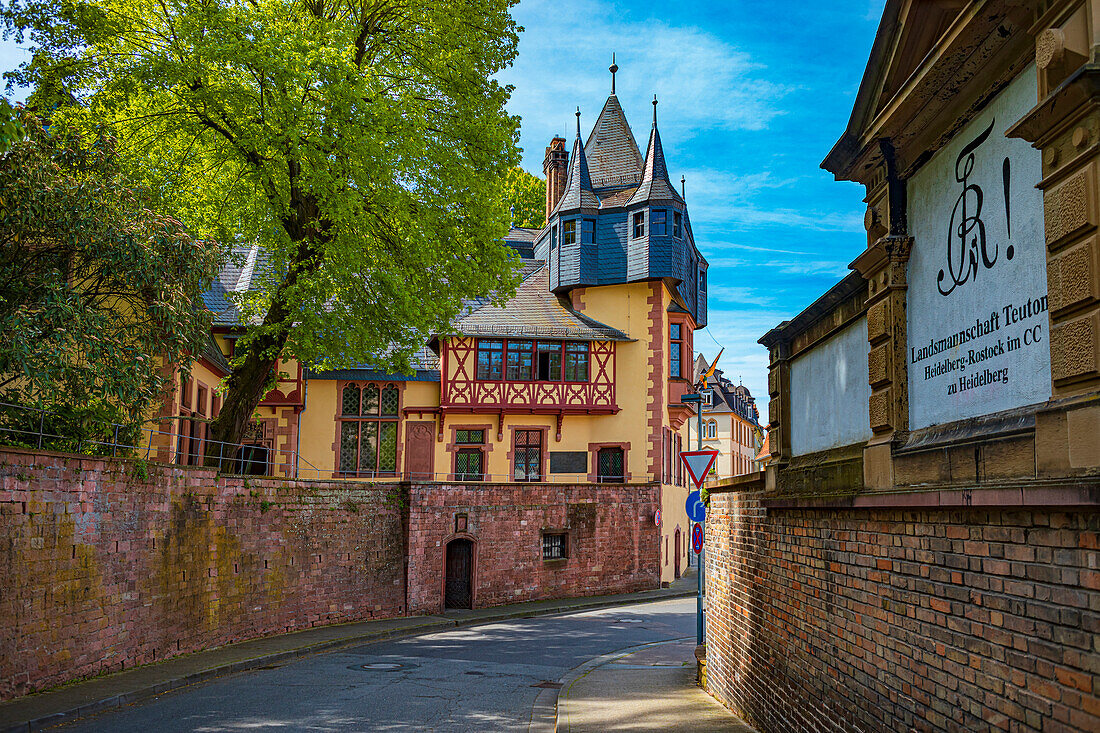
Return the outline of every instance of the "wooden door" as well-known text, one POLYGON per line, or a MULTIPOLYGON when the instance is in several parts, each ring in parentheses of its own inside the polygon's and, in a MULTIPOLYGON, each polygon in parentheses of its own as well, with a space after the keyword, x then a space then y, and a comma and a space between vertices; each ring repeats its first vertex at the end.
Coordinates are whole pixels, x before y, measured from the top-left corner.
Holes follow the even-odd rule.
POLYGON ((680 529, 676 528, 674 536, 675 551, 674 558, 674 577, 677 579, 681 577, 682 538, 680 529))
POLYGON ((446 553, 445 584, 445 608, 454 609, 467 609, 472 608, 472 541, 464 539, 456 539, 447 544, 446 553))
POLYGON ((430 421, 413 421, 406 423, 406 432, 404 470, 406 479, 416 481, 428 481, 434 479, 434 451, 433 436, 435 423, 430 421))

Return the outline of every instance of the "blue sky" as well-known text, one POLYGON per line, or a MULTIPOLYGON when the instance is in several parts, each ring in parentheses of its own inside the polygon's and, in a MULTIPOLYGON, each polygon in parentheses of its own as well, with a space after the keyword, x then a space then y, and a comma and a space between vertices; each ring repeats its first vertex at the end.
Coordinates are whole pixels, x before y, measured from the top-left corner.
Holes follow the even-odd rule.
MULTIPOLYGON (((862 187, 836 181, 818 165, 845 128, 885 0, 804 0, 785 4, 757 0, 656 2, 600 0, 522 0, 513 13, 524 28, 515 65, 500 76, 516 88, 508 109, 522 118, 523 167, 540 176, 544 148, 555 134, 573 135, 575 107, 580 106, 586 136, 611 88, 608 67, 613 50, 619 66, 617 93, 644 153, 654 94, 659 98, 659 124, 671 178, 686 177, 687 201, 697 245, 710 263, 709 328, 696 334, 695 347, 711 359, 721 345, 727 349, 719 364, 729 378, 749 386, 766 421, 766 351, 755 342, 769 329, 796 314, 847 273, 847 264, 864 248, 862 187)), ((10 40, 0 42, 0 70, 12 69, 25 57, 10 40)))

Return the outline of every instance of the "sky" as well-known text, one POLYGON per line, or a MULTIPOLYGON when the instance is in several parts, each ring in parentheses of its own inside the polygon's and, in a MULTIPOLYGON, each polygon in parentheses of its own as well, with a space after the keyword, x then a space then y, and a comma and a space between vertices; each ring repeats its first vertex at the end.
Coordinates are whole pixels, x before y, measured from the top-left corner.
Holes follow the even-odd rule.
MULTIPOLYGON (((836 181, 818 166, 845 129, 885 0, 798 0, 788 4, 763 0, 657 0, 522 0, 512 13, 522 28, 518 58, 499 78, 515 87, 507 109, 521 118, 522 166, 540 177, 544 149, 554 135, 574 137, 576 107, 580 107, 585 140, 610 90, 609 65, 613 51, 619 67, 615 89, 644 155, 655 93, 659 101, 659 125, 670 176, 675 182, 685 176, 687 206, 697 246, 709 263, 709 327, 695 333, 695 349, 711 360, 723 346, 719 367, 732 382, 745 384, 756 398, 763 421, 767 414, 767 352, 757 341, 765 332, 800 312, 848 272, 847 266, 864 248, 862 186, 836 181)), ((0 42, 0 72, 12 69, 27 57, 9 38, 0 42)))

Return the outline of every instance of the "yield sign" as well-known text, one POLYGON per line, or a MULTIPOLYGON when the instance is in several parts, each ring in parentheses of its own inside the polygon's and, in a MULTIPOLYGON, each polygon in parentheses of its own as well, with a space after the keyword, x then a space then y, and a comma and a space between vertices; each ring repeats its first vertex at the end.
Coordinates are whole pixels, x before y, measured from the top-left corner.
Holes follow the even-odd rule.
POLYGON ((697 488, 701 488, 709 471, 713 465, 718 455, 718 450, 699 450, 697 451, 681 451, 680 456, 687 469, 689 475, 697 488))

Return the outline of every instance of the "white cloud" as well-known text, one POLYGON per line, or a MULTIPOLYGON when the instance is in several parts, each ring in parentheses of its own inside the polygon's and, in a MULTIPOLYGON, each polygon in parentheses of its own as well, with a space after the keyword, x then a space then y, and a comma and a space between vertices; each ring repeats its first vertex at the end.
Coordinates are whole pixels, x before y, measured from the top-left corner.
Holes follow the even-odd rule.
POLYGON ((542 149, 554 134, 575 135, 574 108, 581 105, 583 133, 586 137, 610 89, 609 66, 613 50, 620 69, 617 78, 617 95, 644 149, 652 111, 652 95, 658 94, 661 130, 681 143, 705 130, 757 130, 765 128, 770 120, 782 112, 776 103, 790 88, 761 78, 765 69, 744 52, 704 29, 692 26, 674 26, 663 20, 639 19, 600 0, 527 0, 514 10, 517 21, 528 29, 522 34, 515 66, 499 75, 504 82, 517 84, 508 110, 523 117, 523 141, 527 150, 526 167, 541 173, 542 149))

